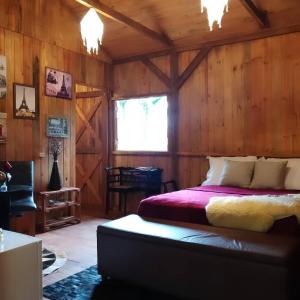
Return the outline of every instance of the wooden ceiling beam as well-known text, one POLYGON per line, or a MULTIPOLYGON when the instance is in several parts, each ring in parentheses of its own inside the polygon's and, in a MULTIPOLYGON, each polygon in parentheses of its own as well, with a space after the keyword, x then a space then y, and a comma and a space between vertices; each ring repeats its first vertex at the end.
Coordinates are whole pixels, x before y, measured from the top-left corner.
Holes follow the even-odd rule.
POLYGON ((252 0, 240 0, 241 3, 252 16, 254 17, 261 27, 268 27, 270 26, 267 13, 268 12, 260 10, 253 2, 252 0))
POLYGON ((157 51, 156 51, 149 53, 139 55, 128 57, 126 57, 114 60, 113 63, 114 64, 116 65, 121 64, 142 60, 145 58, 149 58, 150 59, 156 57, 162 56, 169 55, 171 54, 172 50, 168 49, 167 50, 157 51))
POLYGON ((176 86, 179 90, 182 86, 191 75, 194 71, 208 54, 211 49, 211 47, 203 47, 205 48, 201 49, 192 61, 184 71, 178 78, 176 82, 176 86))
MULTIPOLYGON (((277 36, 298 32, 300 32, 300 24, 276 29, 266 28, 258 32, 246 35, 233 37, 221 40, 207 42, 203 42, 193 46, 176 48, 175 51, 180 52, 191 51, 200 49, 204 47, 215 47, 227 45, 241 42, 245 42, 260 39, 277 36)), ((126 57, 114 60, 112 64, 116 65, 136 61, 140 60, 146 57, 150 58, 163 56, 168 55, 172 52, 169 50, 163 50, 165 51, 160 51, 142 54, 136 56, 126 57)))
POLYGON ((120 23, 128 26, 143 34, 148 37, 161 43, 165 45, 165 46, 172 47, 172 43, 165 34, 161 34, 147 27, 140 23, 139 23, 115 10, 108 6, 98 1, 94 0, 73 0, 79 3, 88 8, 93 8, 100 14, 108 18, 120 23))
POLYGON ((155 75, 169 88, 171 87, 171 81, 169 77, 163 72, 148 58, 145 58, 141 60, 144 65, 155 75))

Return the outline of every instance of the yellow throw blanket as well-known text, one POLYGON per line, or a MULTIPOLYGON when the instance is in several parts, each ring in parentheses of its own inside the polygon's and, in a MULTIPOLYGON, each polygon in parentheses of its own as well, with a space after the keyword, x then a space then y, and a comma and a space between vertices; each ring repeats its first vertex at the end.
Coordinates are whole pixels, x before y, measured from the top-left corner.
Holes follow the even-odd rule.
POLYGON ((265 195, 257 196, 249 196, 237 197, 233 196, 223 197, 212 197, 206 207, 206 214, 209 221, 212 225, 216 226, 234 228, 262 232, 267 232, 273 225, 276 220, 293 215, 297 216, 299 224, 300 222, 300 194, 290 194, 289 195, 273 196, 265 195))

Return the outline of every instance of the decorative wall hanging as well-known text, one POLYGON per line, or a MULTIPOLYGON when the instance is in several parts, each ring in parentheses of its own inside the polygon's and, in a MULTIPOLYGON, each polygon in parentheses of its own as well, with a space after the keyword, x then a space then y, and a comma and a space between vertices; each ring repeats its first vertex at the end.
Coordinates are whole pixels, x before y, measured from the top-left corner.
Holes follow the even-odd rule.
POLYGON ((46 85, 45 83, 46 90, 45 92, 46 96, 50 96, 60 98, 68 99, 72 99, 72 78, 71 74, 46 67, 46 73, 45 71, 46 77, 46 85))
POLYGON ((4 143, 6 142, 7 134, 7 114, 2 112, 0 112, 0 143, 4 143))
POLYGON ((61 180, 59 172, 58 163, 58 155, 61 153, 62 147, 61 141, 55 138, 49 140, 49 153, 53 155, 53 164, 50 179, 48 186, 48 190, 58 190, 62 188, 61 180))
POLYGON ((27 119, 35 119, 37 115, 36 93, 35 88, 32 86, 14 83, 14 95, 13 108, 14 118, 27 119))
POLYGON ((50 137, 56 137, 65 138, 69 137, 69 128, 68 119, 64 117, 50 116, 49 115, 47 122, 47 136, 50 137))
POLYGON ((7 88, 6 71, 6 57, 1 55, 0 55, 0 99, 5 97, 6 95, 7 88))

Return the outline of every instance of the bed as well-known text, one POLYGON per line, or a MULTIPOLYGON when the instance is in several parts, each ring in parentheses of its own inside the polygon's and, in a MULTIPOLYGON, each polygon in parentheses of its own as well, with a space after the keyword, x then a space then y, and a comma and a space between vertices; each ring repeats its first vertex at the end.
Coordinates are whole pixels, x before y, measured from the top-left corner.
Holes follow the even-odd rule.
MULTIPOLYGON (((208 218, 207 220, 205 207, 209 202, 210 198, 216 196, 226 196, 265 195, 282 195, 290 193, 295 194, 300 192, 299 190, 294 190, 254 189, 214 185, 208 186, 201 186, 189 188, 174 192, 153 196, 150 197, 141 201, 138 210, 138 214, 143 217, 163 219, 209 225, 208 218)), ((298 220, 294 215, 280 220, 276 221, 274 225, 270 231, 276 233, 298 234, 299 230, 298 220)))

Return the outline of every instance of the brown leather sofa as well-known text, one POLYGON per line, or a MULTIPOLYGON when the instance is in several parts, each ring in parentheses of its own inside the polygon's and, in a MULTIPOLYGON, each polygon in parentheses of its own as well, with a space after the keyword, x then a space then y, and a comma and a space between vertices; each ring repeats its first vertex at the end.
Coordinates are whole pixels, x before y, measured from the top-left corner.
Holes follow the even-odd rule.
POLYGON ((273 300, 300 299, 297 289, 299 274, 299 266, 300 246, 297 238, 220 228, 209 226, 144 219, 134 214, 126 217, 100 225, 97 230, 98 248, 98 271, 104 276, 122 280, 186 299, 217 300, 223 299, 238 300, 273 300))

